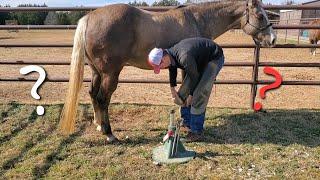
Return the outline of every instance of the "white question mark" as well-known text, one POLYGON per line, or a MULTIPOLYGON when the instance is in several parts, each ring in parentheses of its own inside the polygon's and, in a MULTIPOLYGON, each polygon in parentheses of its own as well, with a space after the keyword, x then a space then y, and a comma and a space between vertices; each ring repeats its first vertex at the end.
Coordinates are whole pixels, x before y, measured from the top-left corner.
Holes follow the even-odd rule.
MULTIPOLYGON (((31 72, 38 72, 40 76, 34 85, 31 90, 31 93, 32 97, 38 100, 41 98, 38 94, 37 91, 40 85, 42 84, 46 77, 46 73, 44 69, 42 67, 34 65, 28 65, 30 66, 26 66, 20 69, 20 74, 21 74, 25 75, 30 73, 31 72)), ((44 107, 42 106, 37 106, 37 114, 39 115, 43 115, 44 113, 44 107)))

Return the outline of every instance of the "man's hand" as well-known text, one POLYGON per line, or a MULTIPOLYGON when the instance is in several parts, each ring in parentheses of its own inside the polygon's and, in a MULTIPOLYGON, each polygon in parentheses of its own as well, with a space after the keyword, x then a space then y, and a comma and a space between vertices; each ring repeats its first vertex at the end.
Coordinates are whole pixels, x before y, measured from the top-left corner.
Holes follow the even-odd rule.
POLYGON ((173 102, 178 105, 183 106, 184 106, 184 104, 183 99, 182 101, 178 94, 176 90, 175 91, 175 87, 171 87, 171 91, 173 102))
POLYGON ((174 97, 178 96, 177 91, 176 92, 175 87, 171 87, 171 90, 172 98, 176 98, 174 97))
POLYGON ((189 95, 186 101, 186 106, 191 106, 192 102, 192 97, 194 96, 190 95, 189 95))

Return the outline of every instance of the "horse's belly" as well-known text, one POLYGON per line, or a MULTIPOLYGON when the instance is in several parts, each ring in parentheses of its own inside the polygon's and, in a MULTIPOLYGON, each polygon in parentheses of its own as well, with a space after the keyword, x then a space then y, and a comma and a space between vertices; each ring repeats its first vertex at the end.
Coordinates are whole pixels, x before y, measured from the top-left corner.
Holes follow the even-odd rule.
POLYGON ((133 58, 135 59, 131 59, 127 61, 126 65, 136 67, 141 69, 150 70, 151 70, 151 68, 149 64, 148 65, 147 60, 141 59, 143 58, 139 59, 133 58))

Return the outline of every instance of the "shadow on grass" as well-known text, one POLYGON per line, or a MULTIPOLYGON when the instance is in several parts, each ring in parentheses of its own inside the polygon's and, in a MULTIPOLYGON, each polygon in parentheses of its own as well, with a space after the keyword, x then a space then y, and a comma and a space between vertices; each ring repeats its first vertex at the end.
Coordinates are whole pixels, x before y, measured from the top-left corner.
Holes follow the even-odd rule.
MULTIPOLYGON (((25 146, 23 147, 22 148, 20 152, 17 156, 10 159, 3 163, 2 169, 7 170, 15 167, 16 164, 20 162, 30 149, 31 149, 40 142, 41 142, 44 140, 56 130, 57 128, 58 123, 54 123, 42 133, 42 132, 35 137, 36 138, 31 138, 30 140, 26 142, 25 146)), ((35 119, 39 116, 36 113, 35 109, 31 114, 29 118, 30 119, 35 119)), ((62 108, 63 107, 60 107, 60 111, 62 108)), ((25 126, 27 126, 26 124, 25 126)), ((17 131, 16 133, 18 133, 17 131)))
POLYGON ((15 167, 16 164, 21 161, 28 151, 32 148, 38 143, 44 140, 56 129, 56 125, 55 125, 51 127, 43 134, 38 135, 38 137, 34 140, 33 140, 26 142, 26 144, 22 149, 19 155, 11 159, 10 159, 3 164, 2 168, 5 170, 7 170, 15 167))
MULTIPOLYGON (((255 113, 249 110, 241 110, 240 113, 232 113, 232 111, 224 113, 219 112, 214 115, 211 112, 216 110, 211 108, 207 113, 207 119, 205 123, 205 138, 204 143, 225 144, 266 144, 266 143, 285 146, 293 144, 297 144, 310 147, 315 147, 320 145, 320 111, 312 110, 270 110, 266 113, 261 112, 255 113)), ((141 145, 142 144, 156 144, 162 141, 162 137, 165 135, 166 127, 161 128, 148 129, 151 131, 159 131, 159 135, 154 137, 140 135, 137 137, 126 139, 121 141, 120 144, 124 144, 132 147, 141 145)), ((90 146, 100 146, 107 145, 104 141, 93 141, 92 142, 88 142, 90 146)), ((114 129, 115 132, 128 131, 140 131, 138 130, 128 130, 125 128, 119 127, 114 129)))
POLYGON ((0 147, 4 142, 9 141, 16 136, 20 132, 26 128, 33 123, 34 123, 38 116, 36 110, 33 110, 29 117, 27 121, 20 124, 12 130, 10 134, 6 135, 1 138, 0 139, 0 147))
POLYGON ((153 138, 143 136, 143 135, 132 138, 125 139, 121 139, 117 142, 109 143, 104 139, 101 140, 101 139, 98 140, 92 139, 88 141, 85 141, 86 145, 87 145, 90 147, 108 146, 111 145, 124 145, 130 147, 138 147, 142 145, 149 144, 160 144, 158 143, 162 142, 162 137, 165 135, 160 135, 153 138))
POLYGON ((256 144, 261 144, 270 143, 285 146, 293 144, 298 144, 310 147, 315 147, 320 145, 320 111, 306 110, 272 110, 267 113, 256 113, 252 112, 236 114, 227 114, 217 117, 208 116, 206 123, 207 124, 205 132, 206 135, 205 142, 223 144, 241 144, 245 143, 256 144), (211 125, 218 121, 222 121, 225 123, 216 126, 211 125))
MULTIPOLYGON (((35 168, 33 170, 33 175, 35 179, 43 178, 48 172, 49 169, 58 162, 63 160, 64 159, 68 157, 66 156, 62 156, 61 153, 67 146, 74 143, 78 137, 79 137, 85 132, 85 128, 86 128, 88 124, 86 121, 82 121, 81 125, 79 129, 79 130, 63 139, 60 143, 57 148, 55 148, 53 152, 46 156, 45 162, 40 166, 35 166, 35 168)), ((84 119, 88 119, 86 115, 88 111, 89 106, 84 106, 83 112, 82 116, 83 114, 84 119)))
POLYGON ((9 115, 10 113, 17 109, 21 107, 21 105, 16 102, 12 101, 14 102, 10 102, 8 105, 10 106, 6 111, 2 112, 1 113, 0 123, 2 123, 6 122, 7 119, 6 119, 9 115))
POLYGON ((61 153, 66 147, 67 146, 75 142, 77 138, 83 134, 86 126, 85 122, 84 124, 81 125, 78 131, 67 137, 61 141, 59 145, 53 152, 46 156, 45 162, 40 166, 36 166, 33 170, 33 175, 35 179, 43 178, 48 172, 49 169, 58 162, 63 160, 64 159, 68 157, 66 156, 62 156, 60 155, 61 153))

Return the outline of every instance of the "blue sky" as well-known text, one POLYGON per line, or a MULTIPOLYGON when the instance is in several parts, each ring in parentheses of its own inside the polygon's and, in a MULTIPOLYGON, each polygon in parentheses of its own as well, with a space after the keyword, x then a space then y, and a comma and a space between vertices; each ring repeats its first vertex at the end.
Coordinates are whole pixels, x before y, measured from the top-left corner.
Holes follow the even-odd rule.
MULTIPOLYGON (((35 4, 41 4, 45 3, 49 6, 78 6, 82 5, 87 6, 101 6, 106 4, 119 3, 127 3, 134 0, 1 0, 0 4, 3 5, 8 4, 14 7, 15 6, 17 6, 19 4, 30 4, 28 3, 35 4)), ((274 4, 280 4, 283 2, 285 2, 285 0, 263 0, 264 3, 266 3, 270 2, 274 4)), ((312 1, 310 0, 295 0, 295 2, 299 3, 303 2, 312 1)), ((155 0, 145 0, 148 4, 152 4, 155 0)), ((181 3, 185 2, 185 0, 179 0, 181 3)))

